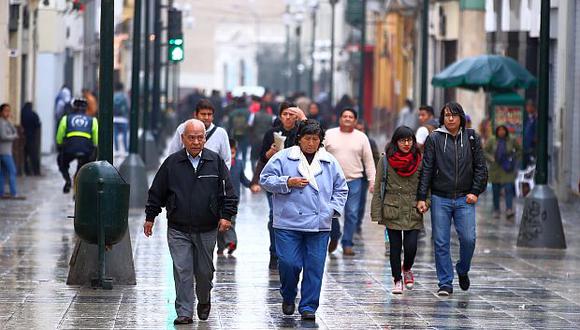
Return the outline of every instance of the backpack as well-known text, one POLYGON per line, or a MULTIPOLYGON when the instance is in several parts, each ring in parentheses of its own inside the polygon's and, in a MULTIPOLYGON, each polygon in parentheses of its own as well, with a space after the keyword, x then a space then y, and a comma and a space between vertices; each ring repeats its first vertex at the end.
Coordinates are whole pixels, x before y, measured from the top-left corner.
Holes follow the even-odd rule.
POLYGON ((273 116, 269 114, 264 110, 260 110, 254 114, 253 127, 253 134, 255 137, 262 138, 267 131, 272 127, 272 122, 273 116))
POLYGON ((236 137, 241 137, 245 135, 247 131, 248 127, 248 112, 244 109, 235 109, 230 115, 229 121, 230 123, 230 135, 236 137))
POLYGON ((124 95, 120 93, 116 93, 114 96, 113 103, 113 112, 114 116, 119 117, 126 117, 128 113, 128 109, 129 107, 126 99, 124 95))

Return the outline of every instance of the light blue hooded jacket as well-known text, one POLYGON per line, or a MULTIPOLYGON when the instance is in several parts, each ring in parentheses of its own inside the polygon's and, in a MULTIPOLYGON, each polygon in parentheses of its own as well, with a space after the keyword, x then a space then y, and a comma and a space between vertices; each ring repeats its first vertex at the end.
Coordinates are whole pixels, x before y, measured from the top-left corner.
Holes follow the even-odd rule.
POLYGON ((280 151, 271 158, 262 171, 260 177, 260 184, 267 191, 273 193, 273 228, 309 232, 330 231, 332 218, 339 217, 342 213, 348 196, 348 188, 344 174, 337 160, 323 148, 319 149, 310 166, 309 166, 298 145, 280 151), (301 177, 310 178, 310 182, 305 188, 289 188, 287 182, 290 177, 301 177))

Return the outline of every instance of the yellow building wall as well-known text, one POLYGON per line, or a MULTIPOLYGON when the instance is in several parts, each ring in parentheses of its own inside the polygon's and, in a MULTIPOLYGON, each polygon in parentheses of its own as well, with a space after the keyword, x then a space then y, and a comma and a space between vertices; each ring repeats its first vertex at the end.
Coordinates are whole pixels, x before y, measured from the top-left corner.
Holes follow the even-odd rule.
POLYGON ((407 16, 396 12, 387 14, 381 19, 377 20, 375 28, 376 44, 374 57, 375 61, 374 76, 374 103, 377 108, 385 108, 389 111, 397 112, 403 105, 406 98, 412 98, 413 92, 414 61, 415 41, 414 16, 407 16))

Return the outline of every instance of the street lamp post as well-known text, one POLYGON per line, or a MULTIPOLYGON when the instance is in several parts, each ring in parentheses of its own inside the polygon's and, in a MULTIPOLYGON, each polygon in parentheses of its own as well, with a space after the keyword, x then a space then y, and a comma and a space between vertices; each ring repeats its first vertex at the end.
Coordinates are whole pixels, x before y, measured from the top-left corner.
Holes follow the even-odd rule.
POLYGON ((421 105, 427 105, 427 93, 428 55, 428 26, 429 22, 428 17, 429 4, 429 0, 423 0, 422 26, 421 39, 421 80, 420 101, 421 105))
POLYGON ((311 47, 311 52, 310 56, 311 60, 311 64, 309 72, 309 96, 314 100, 314 74, 315 60, 314 55, 315 51, 316 29, 316 23, 317 17, 316 13, 318 8, 318 2, 319 1, 315 0, 310 2, 311 18, 312 24, 311 47))
POLYGON ((361 0, 362 4, 362 13, 361 30, 360 53, 360 60, 359 89, 359 93, 358 108, 359 116, 364 116, 364 90, 365 68, 365 57, 366 35, 366 0, 361 0))
POLYGON ((329 103, 331 107, 333 106, 334 98, 333 92, 334 88, 334 67, 335 61, 334 63, 335 43, 335 7, 338 1, 339 0, 329 0, 331 7, 331 43, 330 50, 331 54, 330 63, 330 75, 329 98, 329 103))
POLYGON ((302 13, 296 13, 295 20, 297 23, 295 31, 296 37, 296 43, 295 66, 296 73, 295 82, 295 92, 300 92, 300 86, 302 75, 301 51, 301 35, 302 29, 301 25, 303 20, 302 13))
POLYGON ((549 38, 550 18, 550 0, 542 0, 541 4, 539 74, 539 83, 538 90, 539 98, 538 137, 537 160, 535 176, 536 185, 530 194, 526 198, 517 242, 517 246, 522 247, 554 248, 565 249, 566 245, 558 202, 556 195, 548 185, 548 170, 547 166, 548 154, 549 86, 549 52, 550 42, 549 38))
POLYGON ((289 5, 287 5, 285 13, 283 15, 283 20, 285 27, 286 36, 285 49, 285 59, 284 82, 284 93, 288 95, 290 88, 291 65, 290 56, 290 26, 292 18, 291 18, 289 5))

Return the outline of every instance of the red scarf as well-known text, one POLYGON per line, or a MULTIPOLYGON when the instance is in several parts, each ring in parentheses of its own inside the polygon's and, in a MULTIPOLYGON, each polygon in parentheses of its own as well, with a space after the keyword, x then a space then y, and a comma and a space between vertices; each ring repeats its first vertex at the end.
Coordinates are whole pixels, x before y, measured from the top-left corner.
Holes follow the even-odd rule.
POLYGON ((421 156, 418 152, 416 159, 412 153, 403 153, 398 151, 392 156, 388 157, 388 161, 390 166, 394 169, 397 174, 404 177, 408 177, 414 174, 417 170, 421 161, 421 156))

